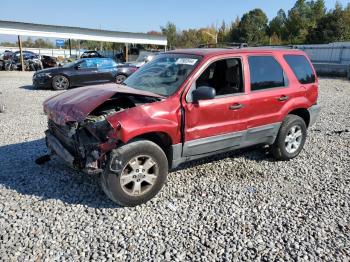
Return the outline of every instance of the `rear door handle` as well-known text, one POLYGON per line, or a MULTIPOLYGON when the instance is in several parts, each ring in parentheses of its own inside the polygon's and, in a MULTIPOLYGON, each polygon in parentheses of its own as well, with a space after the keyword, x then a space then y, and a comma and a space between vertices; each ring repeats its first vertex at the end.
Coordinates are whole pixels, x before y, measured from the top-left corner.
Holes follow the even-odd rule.
POLYGON ((229 107, 230 110, 238 110, 244 107, 244 105, 242 104, 239 103, 235 104, 229 107))
POLYGON ((284 95, 283 95, 277 99, 278 101, 283 102, 288 100, 290 98, 288 96, 284 95))

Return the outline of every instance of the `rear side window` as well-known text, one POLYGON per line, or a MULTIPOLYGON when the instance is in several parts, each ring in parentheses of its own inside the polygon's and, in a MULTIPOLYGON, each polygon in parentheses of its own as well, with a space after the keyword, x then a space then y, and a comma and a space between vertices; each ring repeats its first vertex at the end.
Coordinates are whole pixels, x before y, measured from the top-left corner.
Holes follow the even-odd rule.
POLYGON ((96 59, 97 63, 97 67, 101 69, 105 69, 113 67, 117 66, 116 65, 116 63, 111 59, 105 59, 101 58, 103 59, 96 59))
POLYGON ((250 56, 248 58, 250 70, 251 86, 251 91, 255 91, 260 90, 286 86, 286 83, 283 70, 279 63, 278 63, 274 57, 270 56, 250 56))
POLYGON ((304 55, 285 55, 284 57, 286 61, 289 65, 293 71, 295 75, 301 84, 305 84, 314 83, 316 78, 312 68, 309 62, 304 55))

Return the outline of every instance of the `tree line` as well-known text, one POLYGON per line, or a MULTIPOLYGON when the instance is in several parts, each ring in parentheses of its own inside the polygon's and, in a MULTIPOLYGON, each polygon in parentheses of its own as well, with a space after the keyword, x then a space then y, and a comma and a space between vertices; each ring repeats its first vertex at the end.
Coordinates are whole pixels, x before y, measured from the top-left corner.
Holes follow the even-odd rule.
POLYGON ((345 8, 338 2, 332 10, 327 10, 325 4, 324 0, 309 1, 301 0, 297 0, 294 6, 287 13, 281 8, 275 17, 270 21, 265 13, 260 9, 255 9, 245 13, 242 17, 238 17, 231 23, 222 22, 221 26, 217 28, 214 26, 198 29, 178 30, 174 23, 168 22, 161 30, 162 34, 167 37, 169 48, 184 48, 195 47, 201 44, 213 44, 216 42, 226 42, 247 43, 251 45, 275 45, 298 44, 319 44, 350 40, 350 2, 345 8))

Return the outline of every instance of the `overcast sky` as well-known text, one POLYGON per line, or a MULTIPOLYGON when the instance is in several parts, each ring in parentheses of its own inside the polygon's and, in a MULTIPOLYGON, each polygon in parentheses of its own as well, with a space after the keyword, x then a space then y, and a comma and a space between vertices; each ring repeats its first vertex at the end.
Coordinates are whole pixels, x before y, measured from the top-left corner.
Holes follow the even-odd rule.
MULTIPOLYGON (((169 21, 173 22, 177 25, 179 29, 198 28, 208 26, 212 24, 220 25, 224 19, 227 22, 234 20, 237 15, 241 17, 246 12, 255 8, 261 8, 267 14, 270 19, 274 17, 280 8, 287 10, 294 6, 295 0, 285 0, 281 1, 271 0, 247 0, 243 1, 227 0, 174 0, 170 1, 166 0, 136 0, 118 1, 114 0, 96 1, 74 1, 62 0, 53 2, 45 0, 18 0, 16 1, 3 1, 1 5, 0 20, 4 20, 59 25, 76 26, 90 28, 98 28, 121 31, 132 32, 147 32, 153 30, 159 31, 161 26, 165 25, 169 21)), ((336 0, 326 0, 326 4, 329 9, 334 7, 336 0)), ((0 41, 10 40, 14 40, 14 37, 4 36, 0 36, 0 41)), ((339 0, 345 6, 350 0, 339 0)))

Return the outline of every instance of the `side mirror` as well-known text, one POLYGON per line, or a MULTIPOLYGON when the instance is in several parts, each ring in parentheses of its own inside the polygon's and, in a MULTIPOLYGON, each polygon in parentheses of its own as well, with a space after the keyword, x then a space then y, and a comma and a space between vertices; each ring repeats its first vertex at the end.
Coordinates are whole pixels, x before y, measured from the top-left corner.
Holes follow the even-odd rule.
POLYGON ((207 86, 201 86, 192 92, 192 100, 195 104, 196 103, 200 100, 207 100, 214 99, 216 95, 216 92, 214 88, 207 86))
POLYGON ((82 67, 80 65, 76 65, 74 68, 77 70, 78 70, 82 67))

